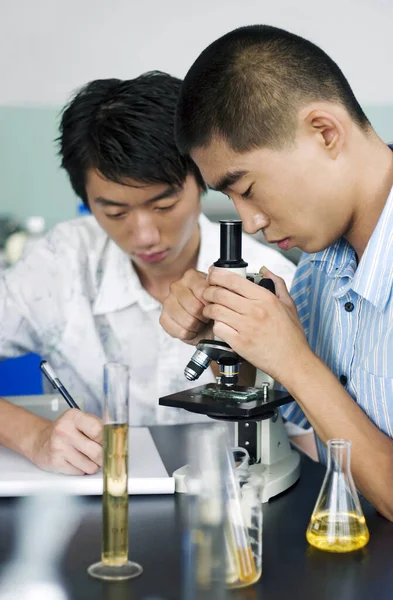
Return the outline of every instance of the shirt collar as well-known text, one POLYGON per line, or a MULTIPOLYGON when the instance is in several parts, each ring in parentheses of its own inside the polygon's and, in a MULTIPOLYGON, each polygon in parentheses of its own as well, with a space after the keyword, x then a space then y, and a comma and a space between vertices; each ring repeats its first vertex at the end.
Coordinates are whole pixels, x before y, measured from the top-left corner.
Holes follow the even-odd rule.
POLYGON ((330 277, 338 278, 345 277, 353 277, 356 267, 356 257, 353 249, 342 237, 339 240, 326 249, 310 255, 310 259, 317 267, 321 269, 330 277))
POLYGON ((147 293, 142 286, 130 259, 113 241, 108 239, 105 251, 99 264, 97 271, 97 294, 93 306, 93 314, 96 316, 121 310, 137 302, 145 309, 153 308, 159 303, 147 293))
MULTIPOLYGON (((97 294, 93 304, 93 314, 96 316, 124 309, 138 302, 143 310, 147 311, 159 307, 160 303, 151 296, 143 287, 129 257, 109 238, 97 270, 97 294)), ((219 256, 219 239, 214 225, 205 216, 201 214, 199 218, 199 224, 201 238, 197 264, 197 270, 206 272, 212 263, 211 256, 219 256)))
POLYGON ((356 264, 356 257, 354 249, 342 238, 326 249, 310 256, 310 260, 319 268, 325 271, 329 277, 340 278, 347 278, 348 283, 341 286, 340 291, 345 293, 349 288, 373 304, 379 311, 383 311, 388 301, 393 283, 393 188, 392 188, 376 226, 367 245, 359 265, 356 264))
POLYGON ((368 300, 380 311, 384 310, 390 297, 393 280, 393 187, 389 195, 381 215, 365 250, 355 274, 352 285, 354 291, 368 300))

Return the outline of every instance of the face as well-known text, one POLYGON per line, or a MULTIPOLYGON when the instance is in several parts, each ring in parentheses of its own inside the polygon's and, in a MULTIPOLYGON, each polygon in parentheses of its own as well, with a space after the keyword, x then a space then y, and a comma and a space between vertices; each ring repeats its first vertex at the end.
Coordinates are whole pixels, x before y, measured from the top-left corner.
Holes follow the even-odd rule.
POLYGON ((200 211, 200 190, 194 178, 190 174, 186 179, 182 189, 175 189, 165 184, 146 185, 133 181, 127 181, 128 185, 115 183, 104 178, 97 170, 92 169, 87 172, 86 190, 90 209, 101 226, 107 234, 133 261, 143 271, 162 272, 172 267, 188 244, 199 235, 198 218, 200 211))
POLYGON ((315 252, 327 247, 343 235, 351 225, 352 204, 351 189, 351 177, 344 152, 337 152, 338 136, 332 131, 324 130, 324 135, 306 125, 299 128, 293 146, 284 150, 274 150, 267 148, 260 148, 243 153, 236 153, 223 139, 213 139, 208 147, 195 149, 191 156, 198 166, 206 183, 211 187, 222 191, 231 197, 247 232, 252 233, 262 230, 266 241, 270 243, 277 242, 281 249, 286 250, 296 246, 307 252, 315 252), (335 151, 330 150, 333 144, 335 151))

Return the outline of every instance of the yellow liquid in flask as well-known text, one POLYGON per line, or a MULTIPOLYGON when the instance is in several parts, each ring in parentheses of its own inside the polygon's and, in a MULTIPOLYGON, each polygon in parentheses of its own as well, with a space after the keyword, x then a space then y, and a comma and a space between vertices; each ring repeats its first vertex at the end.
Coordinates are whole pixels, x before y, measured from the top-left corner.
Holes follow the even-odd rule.
POLYGON ((369 533, 364 516, 353 513, 338 513, 333 516, 328 512, 324 511, 313 515, 306 533, 307 541, 313 546, 321 550, 338 553, 342 553, 357 550, 365 546, 369 540, 369 533))

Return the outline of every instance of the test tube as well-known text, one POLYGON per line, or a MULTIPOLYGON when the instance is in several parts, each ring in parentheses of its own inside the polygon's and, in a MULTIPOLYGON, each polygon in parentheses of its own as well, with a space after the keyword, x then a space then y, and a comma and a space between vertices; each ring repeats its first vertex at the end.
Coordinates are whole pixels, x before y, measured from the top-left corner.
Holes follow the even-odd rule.
POLYGON ((121 580, 134 578, 142 573, 142 567, 138 564, 128 560, 128 433, 129 413, 128 408, 129 370, 126 365, 112 362, 105 365, 104 369, 103 454, 103 476, 104 482, 102 509, 102 548, 101 561, 90 566, 87 572, 93 577, 106 580, 121 580))
POLYGON ((240 496, 240 489, 235 472, 235 466, 232 452, 227 450, 226 455, 228 463, 226 486, 227 492, 227 512, 226 537, 227 565, 227 583, 233 583, 230 579, 234 577, 234 572, 237 567, 238 570, 238 577, 241 584, 245 585, 253 583, 258 577, 251 545, 249 540, 247 527, 243 517, 240 496))

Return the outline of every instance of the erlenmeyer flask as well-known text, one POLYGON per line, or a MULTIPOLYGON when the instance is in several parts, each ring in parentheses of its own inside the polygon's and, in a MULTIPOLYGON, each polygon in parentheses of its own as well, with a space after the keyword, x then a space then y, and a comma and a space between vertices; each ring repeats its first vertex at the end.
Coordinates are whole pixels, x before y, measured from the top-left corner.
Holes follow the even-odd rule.
POLYGON ((369 533, 352 476, 350 468, 350 454, 351 442, 343 439, 330 439, 327 444, 328 454, 327 470, 306 534, 306 538, 311 545, 319 549, 337 553, 354 551, 366 545, 369 539, 369 533))

